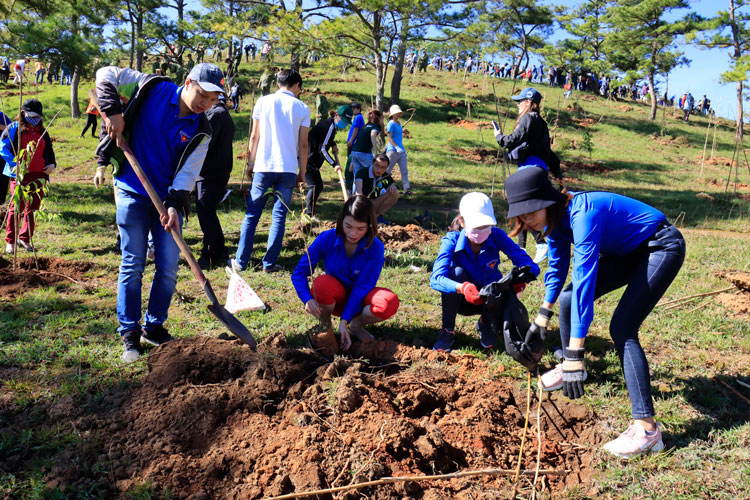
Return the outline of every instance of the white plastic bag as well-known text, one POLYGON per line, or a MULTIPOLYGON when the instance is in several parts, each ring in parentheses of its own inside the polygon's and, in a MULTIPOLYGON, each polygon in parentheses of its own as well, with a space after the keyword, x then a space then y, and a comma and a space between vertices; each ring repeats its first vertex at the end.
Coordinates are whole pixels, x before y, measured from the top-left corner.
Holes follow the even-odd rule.
POLYGON ((226 310, 233 314, 239 311, 246 310, 264 310, 265 306, 261 299, 239 274, 227 266, 226 271, 230 279, 227 292, 226 310))

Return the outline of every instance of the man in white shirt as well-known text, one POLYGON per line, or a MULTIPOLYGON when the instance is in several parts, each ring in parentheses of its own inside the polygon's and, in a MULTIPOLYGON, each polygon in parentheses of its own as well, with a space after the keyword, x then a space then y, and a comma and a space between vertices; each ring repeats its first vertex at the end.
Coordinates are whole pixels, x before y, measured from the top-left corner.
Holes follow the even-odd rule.
POLYGON ((247 176, 254 175, 241 232, 236 258, 229 261, 234 270, 244 270, 248 264, 252 253, 256 228, 267 199, 266 193, 271 189, 275 198, 266 254, 262 261, 264 271, 270 273, 283 269, 275 262, 280 254, 285 228, 285 221, 294 188, 304 180, 308 155, 308 130, 310 126, 310 112, 308 106, 298 99, 302 89, 302 79, 298 72, 291 70, 283 70, 277 75, 278 91, 258 99, 253 110, 253 127, 248 154, 247 176))
POLYGON ((21 83, 25 72, 25 65, 28 59, 24 58, 16 61, 14 67, 15 75, 13 83, 21 83))

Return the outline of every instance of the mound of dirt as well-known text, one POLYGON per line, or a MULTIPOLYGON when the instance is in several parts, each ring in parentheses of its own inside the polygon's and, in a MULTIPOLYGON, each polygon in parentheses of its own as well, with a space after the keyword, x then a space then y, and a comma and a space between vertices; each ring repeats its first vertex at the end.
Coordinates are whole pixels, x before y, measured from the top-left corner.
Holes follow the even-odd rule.
POLYGON ((432 89, 436 89, 438 87, 436 86, 426 82, 420 81, 416 81, 418 82, 411 83, 410 82, 408 86, 415 87, 423 87, 432 89))
POLYGON ((688 139, 683 136, 674 137, 668 135, 664 136, 657 134, 652 135, 652 140, 653 140, 662 145, 688 145, 688 139))
POLYGON ((745 318, 750 314, 750 273, 726 271, 717 274, 717 276, 730 282, 739 289, 734 293, 724 293, 717 296, 718 303, 733 313, 734 317, 745 318))
POLYGON ((353 83, 362 82, 363 80, 359 78, 356 77, 346 78, 337 77, 337 78, 330 79, 330 81, 335 82, 349 83, 353 83))
POLYGON ((465 102, 458 100, 448 100, 437 97, 430 98, 425 98, 423 99, 425 102, 442 105, 442 106, 459 107, 465 107, 465 102))
POLYGON ((615 109, 617 109, 624 112, 629 112, 633 110, 633 107, 632 107, 628 105, 624 104, 619 106, 615 109))
POLYGON ((601 161, 588 162, 582 161, 566 161, 561 163, 561 168, 565 171, 582 171, 600 173, 610 172, 613 169, 607 166, 601 161))
POLYGON ((453 118, 448 121, 453 125, 469 130, 484 129, 492 128, 492 124, 484 122, 479 122, 467 120, 456 117, 453 118))
POLYGON ((494 164, 503 160, 498 155, 498 149, 472 148, 473 149, 462 148, 458 148, 453 151, 467 160, 486 164, 494 164))
POLYGON ((91 267, 90 263, 69 261, 59 258, 39 257, 36 263, 33 257, 19 258, 15 269, 11 260, 0 257, 0 297, 7 299, 16 297, 31 289, 47 287, 56 283, 64 281, 71 281, 76 282, 91 267))
POLYGON ((405 226, 394 225, 390 226, 380 226, 378 232, 378 236, 383 242, 386 248, 399 251, 411 250, 420 248, 439 240, 439 236, 415 224, 408 224, 405 226))
MULTIPOLYGON (((378 238, 383 242, 386 249, 401 251, 418 249, 439 239, 439 236, 415 224, 408 224, 405 226, 394 224, 390 226, 379 225, 378 232, 378 238)), ((315 235, 326 230, 335 227, 335 222, 331 221, 321 221, 315 225, 304 229, 305 235, 298 224, 293 228, 288 228, 287 232, 288 238, 303 238, 307 241, 312 242, 313 238, 307 231, 311 231, 315 235)))
MULTIPOLYGON (((344 485, 391 476, 434 474, 490 468, 513 469, 517 463, 527 399, 517 380, 490 377, 491 367, 473 356, 456 356, 389 342, 383 350, 393 356, 370 363, 361 359, 338 358, 326 365, 311 351, 262 344, 256 353, 234 342, 205 338, 175 340, 153 350, 148 359, 149 374, 144 385, 131 391, 122 406, 80 425, 102 435, 98 451, 111 459, 111 471, 121 495, 140 482, 152 483, 158 491, 168 491, 176 498, 256 499, 344 485)), ((564 475, 545 475, 536 488, 549 496, 586 482, 592 469, 591 446, 600 442, 596 416, 584 407, 555 396, 544 398, 541 415, 541 469, 570 470, 564 475)), ((481 476, 474 478, 381 485, 361 490, 368 498, 387 499, 415 498, 434 499, 500 498, 510 492, 508 477, 481 476)), ((534 470, 537 457, 536 404, 534 400, 521 467, 534 470)), ((335 498, 362 498, 358 493, 344 494, 335 498)), ((519 491, 529 490, 529 482, 524 480, 519 491)))

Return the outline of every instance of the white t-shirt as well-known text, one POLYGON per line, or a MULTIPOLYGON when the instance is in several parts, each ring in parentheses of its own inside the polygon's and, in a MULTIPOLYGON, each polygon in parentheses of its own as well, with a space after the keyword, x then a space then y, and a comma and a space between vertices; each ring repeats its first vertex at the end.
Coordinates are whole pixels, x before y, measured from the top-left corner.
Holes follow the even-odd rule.
POLYGON ((24 59, 20 59, 16 61, 16 65, 20 67, 20 70, 21 72, 25 71, 25 66, 26 62, 24 59))
POLYGON ((298 157, 299 132, 301 127, 310 127, 310 111, 307 105, 295 97, 290 90, 281 89, 276 92, 259 98, 253 110, 252 118, 258 120, 260 137, 255 158, 254 172, 298 173, 299 166, 298 157))

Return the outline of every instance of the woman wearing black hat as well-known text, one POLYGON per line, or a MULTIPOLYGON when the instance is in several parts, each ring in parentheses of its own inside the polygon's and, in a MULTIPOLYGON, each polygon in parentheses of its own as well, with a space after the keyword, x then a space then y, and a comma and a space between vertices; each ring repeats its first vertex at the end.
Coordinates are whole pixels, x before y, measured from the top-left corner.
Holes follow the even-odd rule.
POLYGON ((560 334, 564 350, 564 361, 553 370, 544 374, 541 380, 543 389, 549 391, 562 388, 565 395, 573 399, 583 396, 587 373, 584 367, 584 341, 593 318, 593 304, 595 299, 622 287, 627 286, 610 322, 610 333, 621 362, 631 402, 633 424, 617 439, 606 444, 604 449, 622 458, 662 450, 663 445, 652 402, 648 364, 638 338, 639 327, 668 288, 680 269, 685 255, 685 243, 681 234, 659 211, 639 201, 609 192, 576 192, 562 193, 554 189, 545 173, 538 169, 524 169, 510 176, 505 185, 509 206, 508 218, 515 219, 517 226, 526 226, 544 233, 549 245, 549 269, 545 276, 545 295, 543 304, 532 328, 546 328, 552 314, 551 307, 559 298, 560 334), (571 258, 571 243, 573 247, 572 283, 563 289, 571 258))
MULTIPOLYGON (((510 151, 509 155, 511 159, 517 162, 519 170, 529 167, 536 167, 551 172, 558 180, 562 181, 562 174, 559 159, 551 149, 548 127, 544 119, 539 114, 542 96, 535 88, 525 88, 517 95, 512 97, 518 104, 518 117, 513 132, 509 135, 503 135, 501 130, 495 126, 495 137, 499 144, 510 151)), ((534 259, 535 264, 541 262, 547 257, 547 246, 543 236, 538 232, 531 230, 536 242, 536 253, 534 259)), ((526 230, 521 230, 518 240, 520 248, 526 248, 526 230)))

